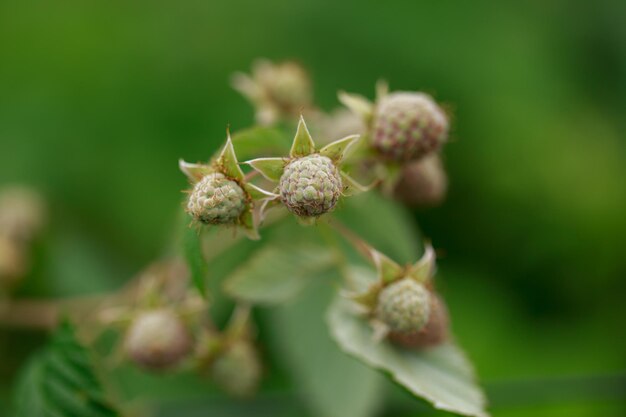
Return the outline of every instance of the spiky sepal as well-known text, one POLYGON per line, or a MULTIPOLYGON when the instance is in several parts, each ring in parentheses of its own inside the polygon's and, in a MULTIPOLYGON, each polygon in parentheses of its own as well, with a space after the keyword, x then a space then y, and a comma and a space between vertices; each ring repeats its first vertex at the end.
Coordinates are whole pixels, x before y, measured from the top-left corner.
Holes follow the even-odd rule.
POLYGON ((211 164, 193 164, 180 160, 180 170, 187 175, 193 187, 190 193, 187 203, 187 211, 195 221, 201 224, 212 225, 232 225, 238 227, 251 239, 259 239, 258 226, 262 219, 261 209, 264 205, 265 200, 276 198, 274 194, 266 191, 246 181, 237 159, 229 132, 226 143, 218 157, 211 164))
POLYGON ((359 136, 353 135, 335 141, 318 150, 302 116, 301 116, 291 148, 289 156, 284 158, 260 158, 246 162, 267 179, 278 183, 277 192, 282 203, 292 212, 302 218, 318 217, 332 210, 342 195, 350 195, 357 191, 366 190, 340 170, 342 163, 359 136))

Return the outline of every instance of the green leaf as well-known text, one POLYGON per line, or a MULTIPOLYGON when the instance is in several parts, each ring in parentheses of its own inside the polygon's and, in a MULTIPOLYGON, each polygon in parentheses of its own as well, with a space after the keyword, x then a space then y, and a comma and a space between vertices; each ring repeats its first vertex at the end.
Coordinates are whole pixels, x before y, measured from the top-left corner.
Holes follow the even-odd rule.
POLYGON ((412 218, 406 210, 374 192, 369 192, 344 200, 343 204, 333 213, 342 223, 379 251, 386 254, 392 259, 400 264, 415 262, 421 253, 421 248, 419 231, 412 218))
POLYGON ((232 136, 232 142, 239 160, 246 160, 256 158, 261 155, 270 156, 277 156, 286 155, 290 148, 292 138, 291 134, 287 129, 283 129, 276 127, 254 127, 248 129, 237 131, 232 136))
POLYGON ((303 400, 317 417, 368 417, 376 414, 382 401, 384 379, 377 373, 340 351, 329 335, 323 319, 324 313, 332 297, 333 289, 328 279, 333 277, 326 274, 315 278, 317 283, 308 287, 306 295, 299 298, 293 302, 270 311, 271 323, 271 334, 276 347, 301 394, 303 400))
POLYGON ((70 416, 93 417, 112 417, 122 415, 105 398, 104 390, 97 377, 87 350, 76 340, 73 327, 68 323, 63 323, 49 346, 32 358, 20 376, 15 394, 15 417, 61 417, 70 416))
POLYGON ((271 181, 278 182, 282 176, 286 162, 283 158, 258 158, 245 162, 249 165, 264 176, 266 178, 271 181))
POLYGON ((460 349, 450 342, 424 351, 415 351, 398 348, 385 341, 375 342, 372 329, 367 321, 354 313, 348 300, 337 297, 328 312, 327 319, 333 338, 346 353, 352 355, 371 367, 387 372, 398 383, 415 395, 428 401, 436 408, 467 416, 482 417, 489 416, 485 410, 486 402, 483 392, 476 383, 472 367, 460 349))
POLYGON ((207 267, 203 255, 202 249, 201 230, 188 226, 184 232, 183 243, 184 256, 189 268, 191 277, 191 281, 203 297, 207 297, 206 284, 207 267))
POLYGON ((315 145, 313 140, 309 132, 303 117, 301 115, 295 136, 292 145, 290 152, 290 156, 293 158, 301 157, 309 155, 315 152, 315 145))
POLYGON ((334 255, 330 250, 309 243, 286 247, 271 245, 266 246, 259 250, 246 262, 239 267, 227 280, 224 285, 225 291, 233 297, 250 302, 268 304, 288 301, 300 293, 319 272, 329 268, 334 262, 334 255))

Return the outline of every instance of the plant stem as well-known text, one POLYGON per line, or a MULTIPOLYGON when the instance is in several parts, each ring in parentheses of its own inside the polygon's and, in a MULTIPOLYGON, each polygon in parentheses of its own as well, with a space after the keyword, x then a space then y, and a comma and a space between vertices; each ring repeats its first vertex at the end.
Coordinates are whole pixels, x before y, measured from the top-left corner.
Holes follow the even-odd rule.
POLYGON ((94 306, 104 301, 108 296, 85 296, 58 300, 4 300, 0 302, 0 327, 12 327, 45 330, 54 328, 64 313, 76 313, 81 312, 87 315, 93 314, 94 306))

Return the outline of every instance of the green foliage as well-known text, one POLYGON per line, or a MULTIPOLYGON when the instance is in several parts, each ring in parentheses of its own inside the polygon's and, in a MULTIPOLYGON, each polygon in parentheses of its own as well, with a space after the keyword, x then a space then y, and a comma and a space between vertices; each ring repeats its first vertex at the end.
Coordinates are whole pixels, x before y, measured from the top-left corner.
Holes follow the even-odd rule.
POLYGON ((187 226, 183 236, 183 249, 185 258, 189 267, 192 282, 201 295, 205 297, 207 296, 207 287, 206 283, 207 267, 202 250, 201 230, 195 228, 190 226, 187 226))
POLYGON ((376 341, 368 324, 351 311, 349 303, 345 300, 336 299, 328 313, 328 322, 334 338, 343 350, 371 366, 389 373, 393 379, 415 395, 429 401, 437 408, 468 416, 481 417, 489 416, 485 410, 486 403, 484 395, 476 383, 472 367, 460 349, 452 343, 445 344, 420 352, 402 349, 383 341, 376 341))
POLYGON ((238 131, 232 135, 233 144, 238 158, 242 161, 258 157, 258 155, 275 156, 280 156, 286 154, 289 150, 293 136, 292 132, 287 129, 279 127, 270 127, 258 126, 238 131))
POLYGON ((289 246, 269 244, 258 251, 232 274, 225 283, 225 289, 228 294, 237 299, 257 304, 275 304, 289 301, 296 296, 322 271, 329 268, 335 259, 333 252, 325 248, 309 244, 297 244, 289 246))
POLYGON ((381 252, 387 254, 400 264, 415 262, 421 253, 420 237, 416 226, 408 212, 392 202, 383 198, 374 191, 344 200, 342 205, 335 214, 339 220, 381 252))
MULTIPOLYGON (((406 213, 394 207, 387 214, 400 214, 403 220, 388 228, 388 219, 368 214, 375 194, 342 201, 336 214, 353 230, 398 262, 415 261, 420 247, 415 238, 405 239, 416 228, 411 216, 417 216, 423 231, 445 255, 437 284, 449 302, 457 339, 470 353, 486 383, 496 415, 568 416, 622 416, 623 405, 607 411, 605 400, 623 386, 623 379, 572 390, 563 374, 588 378, 622 369, 625 338, 608 337, 623 332, 625 206, 624 93, 623 2, 605 1, 544 4, 540 2, 497 4, 483 1, 454 4, 389 2, 382 6, 350 0, 303 4, 283 1, 246 4, 244 14, 239 3, 188 2, 173 13, 168 3, 136 4, 7 2, 1 6, 0 28, 9 41, 0 46, 0 131, 2 180, 35 183, 50 197, 55 210, 48 264, 40 275, 37 296, 68 296, 112 290, 163 249, 184 181, 171 163, 179 156, 199 158, 220 146, 229 122, 240 161, 263 155, 287 155, 293 134, 270 126, 240 131, 253 114, 225 83, 231 71, 248 67, 250 57, 260 52, 274 58, 297 55, 324 88, 316 97, 326 110, 338 105, 333 87, 340 86, 372 97, 371 81, 383 75, 398 89, 422 88, 448 103, 455 120, 452 141, 444 157, 451 176, 450 198, 440 210, 406 213), (80 227, 80 240, 58 247, 59 237, 71 235, 80 227), (586 406, 580 406, 580 391, 601 393, 586 406), (376 22, 344 30, 346 21, 376 22), (79 156, 68 162, 68 150, 79 156), (233 21, 244 29, 233 32, 233 21), (519 377, 528 384, 515 385, 519 377)), ((268 394, 242 406, 214 397, 169 407, 171 415, 210 415, 234 415, 242 412, 278 415, 276 402, 296 403, 291 394, 268 394)), ((222 281, 260 247, 244 239, 209 261, 206 280, 213 315, 231 301, 220 294, 222 281)), ((42 333, 0 330, 0 405, 4 400, 21 357, 42 333)), ((188 379, 170 383, 183 394, 192 384, 188 379)), ((123 381, 135 391, 151 390, 141 381, 123 381)), ((303 415, 296 406, 280 415, 303 415)))
POLYGON ((315 283, 308 288, 306 294, 271 311, 271 329, 278 352, 283 355, 287 368, 303 400, 318 417, 363 417, 372 416, 377 411, 383 400, 382 378, 376 372, 341 352, 329 336, 328 330, 323 320, 324 312, 332 298, 335 274, 322 274, 315 277, 315 283))
POLYGON ((22 372, 15 394, 15 417, 116 417, 121 415, 118 411, 106 398, 102 385, 97 376, 91 359, 87 350, 76 340, 74 327, 66 321, 56 332, 50 344, 42 351, 34 356, 22 372))

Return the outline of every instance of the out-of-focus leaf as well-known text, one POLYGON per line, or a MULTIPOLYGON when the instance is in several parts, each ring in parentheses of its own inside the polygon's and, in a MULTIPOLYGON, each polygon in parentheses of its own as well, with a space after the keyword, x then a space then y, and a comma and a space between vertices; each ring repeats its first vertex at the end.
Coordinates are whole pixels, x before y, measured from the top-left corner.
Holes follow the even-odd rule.
POLYGON ((349 300, 337 297, 328 312, 327 319, 333 337, 342 349, 370 366, 389 373, 393 379, 415 395, 429 401, 436 408, 467 416, 482 417, 489 416, 485 410, 486 400, 483 393, 476 383, 472 367, 460 349, 450 342, 421 352, 398 348, 385 341, 375 341, 372 330, 368 323, 352 311, 349 300))
POLYGON ((269 157, 272 156, 282 156, 286 155, 290 148, 292 139, 292 133, 288 133, 287 129, 282 129, 278 127, 255 127, 235 132, 232 136, 232 140, 238 159, 242 161, 257 158, 263 156, 269 157))
POLYGON ((248 398, 244 401, 234 398, 219 397, 215 395, 204 395, 191 401, 179 401, 160 406, 151 417, 248 417, 252 416, 265 417, 308 417, 306 409, 298 396, 289 392, 272 392, 268 394, 257 394, 252 398, 248 398))
POLYGON ((299 294, 316 274, 332 265, 334 257, 331 251, 320 246, 309 244, 298 244, 290 247, 270 245, 259 250, 254 256, 235 271, 225 283, 225 291, 236 298, 255 303, 278 303, 286 301, 299 294))
POLYGON ((202 252, 202 242, 200 232, 196 229, 188 226, 184 233, 184 244, 183 242, 184 255, 190 270, 191 277, 191 281, 203 297, 207 297, 206 280, 207 267, 202 252))
POLYGON ((421 252, 420 248, 419 231, 417 227, 410 217, 407 211, 390 201, 383 198, 377 193, 372 191, 358 196, 343 199, 344 203, 335 213, 338 219, 372 246, 398 263, 413 263, 418 259, 421 252))
POLYGON ((102 387, 94 371, 93 366, 87 351, 75 338, 73 327, 68 323, 64 323, 57 332, 51 344, 43 351, 31 359, 21 375, 15 394, 15 417, 57 417, 64 416, 99 417, 109 417, 120 416, 119 412, 106 400, 102 387))
POLYGON ((315 278, 317 283, 308 287, 306 295, 288 304, 272 310, 271 315, 272 334, 277 348, 305 402, 316 415, 322 417, 365 417, 373 415, 378 410, 382 397, 384 379, 374 371, 342 352, 330 338, 323 317, 332 296, 333 289, 327 273, 315 278))

